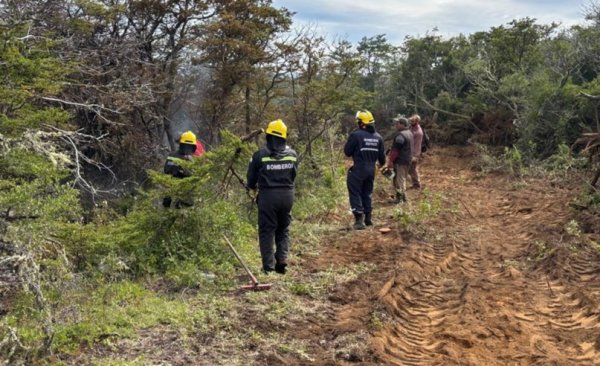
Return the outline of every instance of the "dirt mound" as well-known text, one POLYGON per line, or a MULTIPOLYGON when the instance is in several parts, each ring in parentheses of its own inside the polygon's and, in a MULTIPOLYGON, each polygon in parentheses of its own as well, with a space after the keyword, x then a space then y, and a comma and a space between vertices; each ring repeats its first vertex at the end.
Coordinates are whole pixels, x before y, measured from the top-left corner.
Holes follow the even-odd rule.
MULTIPOLYGON (((311 334, 330 334, 329 342, 359 332, 369 332, 371 354, 354 360, 355 362, 397 365, 600 365, 600 261, 597 250, 584 234, 577 236, 564 234, 572 218, 567 206, 574 192, 537 179, 515 181, 504 176, 480 177, 469 168, 468 151, 445 151, 429 157, 423 166, 423 180, 429 191, 443 194, 444 209, 438 216, 421 224, 423 231, 420 235, 401 235, 400 226, 390 221, 384 223, 396 229, 384 236, 376 230, 349 233, 342 238, 334 238, 317 262, 317 266, 344 265, 366 261, 376 264, 376 270, 334 291, 329 299, 336 303, 336 312, 329 323, 312 325, 311 334)), ((423 193, 412 190, 409 195, 414 200, 423 193)), ((387 194, 380 192, 375 197, 384 198, 387 194)))

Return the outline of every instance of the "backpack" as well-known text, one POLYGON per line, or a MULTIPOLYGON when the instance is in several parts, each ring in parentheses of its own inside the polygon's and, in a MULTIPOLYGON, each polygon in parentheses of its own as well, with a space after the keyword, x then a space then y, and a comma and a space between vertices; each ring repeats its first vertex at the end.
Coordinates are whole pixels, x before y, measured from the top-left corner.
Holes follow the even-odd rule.
POLYGON ((430 141, 430 139, 425 130, 421 127, 422 128, 423 136, 422 144, 421 149, 421 153, 425 153, 431 146, 430 141))

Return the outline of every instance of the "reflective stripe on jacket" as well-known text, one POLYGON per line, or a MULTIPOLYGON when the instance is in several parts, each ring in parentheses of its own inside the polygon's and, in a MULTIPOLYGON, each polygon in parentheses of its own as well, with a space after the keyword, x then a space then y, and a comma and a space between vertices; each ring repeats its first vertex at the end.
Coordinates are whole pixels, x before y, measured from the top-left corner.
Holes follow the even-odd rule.
POLYGON ((164 168, 164 173, 172 176, 176 178, 183 178, 191 176, 190 172, 182 167, 181 167, 180 163, 186 160, 184 155, 177 153, 175 153, 167 157, 164 168))
POLYGON ((262 148, 253 155, 249 165, 247 175, 248 187, 252 189, 276 189, 293 189, 295 179, 297 172, 297 155, 294 150, 286 146, 283 151, 273 151, 266 147, 262 148))

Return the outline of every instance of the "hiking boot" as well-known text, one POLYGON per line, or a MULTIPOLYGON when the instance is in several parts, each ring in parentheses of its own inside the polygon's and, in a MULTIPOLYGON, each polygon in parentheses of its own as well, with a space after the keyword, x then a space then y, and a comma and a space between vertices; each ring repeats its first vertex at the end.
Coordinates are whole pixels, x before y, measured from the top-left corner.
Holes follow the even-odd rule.
POLYGON ((355 222, 353 226, 354 229, 357 230, 362 230, 366 229, 366 227, 364 219, 364 215, 361 213, 359 214, 355 213, 355 222))
POLYGON ((285 274, 286 272, 287 263, 276 263, 275 268, 275 272, 279 274, 285 274))
POLYGON ((372 215, 370 211, 369 213, 365 213, 365 217, 364 222, 366 226, 373 226, 372 217, 372 215))
POLYGON ((405 193, 403 192, 396 192, 395 200, 394 198, 391 202, 391 203, 398 204, 405 202, 407 202, 407 198, 405 193))
POLYGON ((268 266, 263 266, 263 270, 264 274, 268 274, 276 270, 272 267, 268 266))

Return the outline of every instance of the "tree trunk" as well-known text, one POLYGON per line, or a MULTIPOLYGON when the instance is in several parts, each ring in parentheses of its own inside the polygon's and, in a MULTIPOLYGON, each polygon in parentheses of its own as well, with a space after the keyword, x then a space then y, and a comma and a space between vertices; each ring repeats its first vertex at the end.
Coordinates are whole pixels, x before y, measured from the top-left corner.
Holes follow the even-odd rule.
POLYGON ((172 133, 170 120, 166 117, 163 117, 163 122, 164 134, 166 135, 169 145, 169 147, 171 151, 175 151, 176 149, 175 141, 172 133))
POLYGON ((600 106, 598 102, 597 101, 595 108, 595 116, 594 114, 596 124, 597 132, 600 133, 600 118, 599 114, 600 106))
POLYGON ((246 85, 245 92, 245 133, 248 134, 251 132, 251 123, 250 102, 250 87, 246 85))

